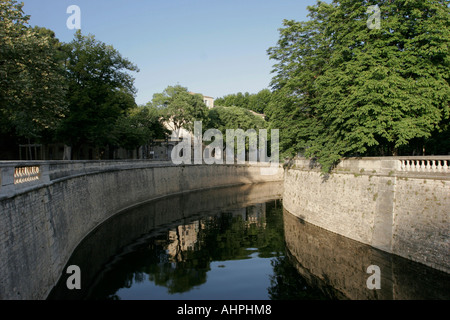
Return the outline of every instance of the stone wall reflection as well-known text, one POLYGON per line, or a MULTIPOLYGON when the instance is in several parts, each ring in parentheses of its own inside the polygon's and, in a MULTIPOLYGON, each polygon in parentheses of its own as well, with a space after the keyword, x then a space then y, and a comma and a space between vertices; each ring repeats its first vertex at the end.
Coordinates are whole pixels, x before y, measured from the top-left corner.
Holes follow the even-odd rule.
MULTIPOLYGON (((165 197, 130 209, 114 216, 101 225, 86 237, 73 253, 67 265, 75 264, 81 268, 81 280, 82 286, 81 290, 67 290, 65 283, 67 276, 64 271, 58 283, 50 294, 49 299, 81 299, 89 294, 86 290, 96 280, 103 269, 106 262, 120 251, 133 250, 126 246, 131 243, 135 244, 157 235, 156 232, 160 232, 178 228, 181 220, 190 228, 196 228, 189 223, 211 212, 219 210, 236 210, 267 201, 281 198, 283 187, 282 181, 213 189, 165 197)), ((186 249, 197 240, 189 237, 183 239, 186 243, 186 249)))
POLYGON ((283 216, 286 244, 296 268, 301 275, 311 284, 318 287, 329 296, 340 299, 347 299, 370 300, 374 299, 393 300, 405 300, 450 299, 450 275, 446 273, 386 252, 377 249, 318 227, 304 221, 284 210, 283 216), (381 273, 381 289, 368 290, 366 283, 371 274, 365 272, 370 265, 376 265, 380 267, 381 273))

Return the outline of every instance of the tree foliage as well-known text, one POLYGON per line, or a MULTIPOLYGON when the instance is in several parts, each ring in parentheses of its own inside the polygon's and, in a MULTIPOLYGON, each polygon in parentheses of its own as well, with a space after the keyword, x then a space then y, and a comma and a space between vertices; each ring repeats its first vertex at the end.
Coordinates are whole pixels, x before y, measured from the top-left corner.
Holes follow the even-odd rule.
POLYGON ((215 105, 219 106, 230 107, 238 107, 248 109, 261 114, 264 114, 267 107, 270 101, 271 97, 271 91, 268 89, 264 89, 255 94, 252 94, 239 92, 235 94, 229 94, 215 100, 215 105))
POLYGON ((193 132, 194 128, 194 122, 197 121, 208 122, 208 109, 203 101, 203 97, 199 94, 193 94, 189 92, 187 88, 179 85, 169 86, 161 93, 154 94, 152 102, 148 104, 161 110, 162 117, 166 122, 170 122, 173 126, 173 128, 177 133, 182 128, 187 130, 193 132))
POLYGON ((266 109, 270 102, 272 94, 270 90, 268 89, 262 89, 262 90, 255 94, 251 94, 248 99, 248 104, 246 108, 255 112, 262 114, 264 114, 266 109))
POLYGON ((14 0, 5 0, 0 2, 0 130, 0 134, 12 133, 21 137, 32 139, 39 138, 46 129, 54 128, 63 117, 66 111, 66 88, 64 78, 64 71, 63 56, 61 52, 61 45, 52 31, 42 28, 28 26, 29 16, 25 15, 22 10, 23 4, 19 4, 14 0))
POLYGON ((287 138, 284 150, 291 154, 301 152, 310 157, 317 157, 326 172, 343 156, 388 153, 393 155, 416 139, 429 139, 436 133, 448 129, 450 90, 449 83, 450 67, 449 63, 450 21, 448 0, 435 0, 366 1, 336 0, 331 4, 320 2, 309 8, 311 20, 305 22, 285 21, 277 46, 269 49, 270 58, 279 61, 274 67, 275 75, 272 82, 275 97, 272 101, 268 114, 271 121, 282 130, 281 139, 287 138), (369 29, 367 25, 368 18, 367 9, 369 5, 378 5, 381 10, 381 29, 369 29))
POLYGON ((217 129, 223 133, 225 133, 226 129, 241 129, 245 131, 251 129, 257 130, 266 128, 267 124, 264 119, 259 116, 255 115, 248 110, 238 107, 220 107, 220 106, 209 110, 209 115, 210 121, 208 127, 211 128, 217 129))
POLYGON ((136 107, 134 96, 136 90, 134 86, 134 79, 128 71, 139 71, 138 68, 111 46, 97 40, 92 35, 84 36, 78 30, 73 41, 66 45, 67 58, 66 65, 68 72, 67 80, 69 87, 69 111, 60 129, 60 135, 68 144, 72 145, 75 149, 83 144, 88 144, 94 146, 104 146, 114 142, 113 129, 117 120, 129 110, 136 107))
POLYGON ((331 54, 330 42, 325 33, 328 17, 333 8, 330 4, 319 2, 316 6, 309 7, 311 20, 304 22, 297 22, 289 20, 284 21, 284 28, 280 29, 280 37, 277 47, 269 48, 268 53, 270 58, 279 61, 273 66, 275 75, 271 84, 273 88, 272 98, 266 110, 266 114, 271 127, 280 129, 280 149, 283 156, 292 156, 307 148, 311 140, 320 132, 324 125, 316 119, 317 110, 316 106, 319 94, 314 82, 323 72, 324 67, 327 63, 331 54))
POLYGON ((136 107, 128 111, 126 115, 121 116, 117 120, 112 133, 114 144, 129 150, 139 147, 139 146, 149 144, 152 140, 165 138, 168 133, 167 129, 162 125, 160 111, 155 108, 147 106, 142 107, 136 107))
POLYGON ((44 28, 27 26, 29 18, 22 10, 23 4, 19 4, 14 0, 0 1, 0 134, 1 138, 0 147, 10 149, 7 153, 2 151, 2 157, 10 158, 15 157, 13 149, 23 140, 36 143, 63 142, 73 147, 74 158, 78 158, 82 146, 97 147, 103 150, 107 146, 132 149, 153 139, 165 137, 166 131, 162 125, 160 112, 154 108, 136 106, 135 99, 134 77, 129 72, 138 72, 138 68, 111 46, 95 39, 93 35, 84 35, 78 30, 72 42, 66 44, 58 42, 53 31, 44 28))
MULTIPOLYGON (((227 129, 242 129, 245 134, 249 134, 249 138, 257 140, 258 134, 260 129, 267 129, 267 122, 261 117, 244 108, 234 106, 230 107, 220 107, 220 106, 209 110, 209 120, 208 128, 216 129, 220 131, 224 142, 224 147, 228 142, 229 136, 227 136, 227 129)), ((245 144, 239 147, 236 143, 235 148, 236 155, 245 148, 245 150, 249 150, 249 140, 245 138, 245 144)))

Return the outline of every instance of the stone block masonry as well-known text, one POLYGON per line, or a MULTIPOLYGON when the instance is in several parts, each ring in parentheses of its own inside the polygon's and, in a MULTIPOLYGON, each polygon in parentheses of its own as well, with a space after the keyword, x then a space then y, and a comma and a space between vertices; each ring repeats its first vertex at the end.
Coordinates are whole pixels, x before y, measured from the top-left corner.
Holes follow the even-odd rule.
POLYGON ((400 157, 344 159, 330 175, 323 175, 311 161, 303 159, 293 161, 285 172, 283 203, 285 208, 294 215, 314 225, 393 254, 416 261, 448 273, 450 272, 450 215, 450 177, 449 168, 450 157, 418 157, 414 158, 400 157))
POLYGON ((67 161, 33 162, 0 162, 0 299, 45 299, 58 280, 72 253, 82 240, 106 220, 120 212, 151 200, 175 194, 218 187, 284 180, 283 206, 292 214, 314 225, 382 250, 429 266, 450 273, 450 171, 450 156, 436 157, 397 157, 346 159, 339 164, 331 175, 322 175, 313 162, 303 159, 292 161, 284 171, 280 169, 276 175, 262 175, 261 168, 265 164, 229 165, 190 165, 176 166, 168 162, 144 161, 67 161))
POLYGON ((0 162, 0 300, 11 299, 45 299, 60 277, 65 266, 72 253, 81 241, 93 230, 113 215, 144 202, 169 195, 208 188, 283 180, 283 169, 275 175, 262 176, 260 170, 263 164, 241 165, 193 165, 175 166, 169 162, 137 161, 64 161, 42 162, 0 162))

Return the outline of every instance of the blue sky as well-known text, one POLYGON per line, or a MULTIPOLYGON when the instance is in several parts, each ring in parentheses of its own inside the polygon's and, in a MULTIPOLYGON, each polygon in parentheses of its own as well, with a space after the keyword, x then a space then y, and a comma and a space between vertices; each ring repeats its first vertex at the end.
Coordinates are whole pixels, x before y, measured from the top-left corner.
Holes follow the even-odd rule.
POLYGON ((139 67, 140 72, 135 74, 135 85, 138 90, 135 101, 139 104, 144 104, 151 100, 154 93, 161 92, 168 86, 179 84, 193 91, 217 98, 231 93, 244 92, 255 93, 269 86, 273 62, 268 58, 267 49, 275 45, 279 37, 278 29, 282 26, 282 19, 307 20, 307 6, 316 4, 316 0, 23 0, 25 13, 31 15, 30 24, 52 29, 60 41, 71 42, 75 30, 67 29, 66 22, 71 15, 65 12, 70 5, 78 5, 81 10, 81 30, 83 34, 93 34, 98 40, 114 46, 121 54, 139 67))

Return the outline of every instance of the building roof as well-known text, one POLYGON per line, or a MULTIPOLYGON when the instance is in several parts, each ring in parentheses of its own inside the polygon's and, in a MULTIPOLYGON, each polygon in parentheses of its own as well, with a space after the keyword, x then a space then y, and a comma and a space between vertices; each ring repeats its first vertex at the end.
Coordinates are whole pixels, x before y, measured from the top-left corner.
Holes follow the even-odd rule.
POLYGON ((200 93, 188 92, 193 95, 198 94, 202 95, 204 98, 213 99, 215 98, 212 97, 203 95, 203 94, 200 93))

